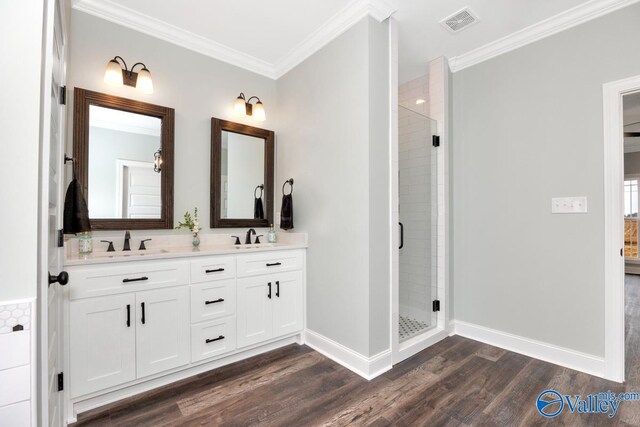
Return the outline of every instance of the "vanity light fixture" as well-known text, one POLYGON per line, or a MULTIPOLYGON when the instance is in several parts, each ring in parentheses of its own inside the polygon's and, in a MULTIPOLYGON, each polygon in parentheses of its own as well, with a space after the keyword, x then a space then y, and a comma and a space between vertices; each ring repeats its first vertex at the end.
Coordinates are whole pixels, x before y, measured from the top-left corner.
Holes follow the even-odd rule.
POLYGON ((150 73, 145 64, 140 62, 137 63, 132 66, 131 70, 128 69, 125 61, 119 56, 115 56, 108 64, 104 76, 104 82, 112 85, 119 86, 127 85, 133 87, 146 94, 150 94, 153 93, 153 85, 150 73), (142 67, 138 72, 134 72, 134 68, 139 65, 142 67), (120 65, 119 59, 122 63, 120 65))
POLYGON ((236 114, 241 115, 251 116, 258 121, 264 121, 266 118, 264 106, 260 100, 257 96, 253 96, 246 100, 244 93, 240 93, 234 103, 234 110, 236 114), (257 101, 254 106, 251 101, 255 98, 257 101))
POLYGON ((160 147, 154 154, 154 172, 159 173, 161 172, 162 168, 162 150, 160 147))

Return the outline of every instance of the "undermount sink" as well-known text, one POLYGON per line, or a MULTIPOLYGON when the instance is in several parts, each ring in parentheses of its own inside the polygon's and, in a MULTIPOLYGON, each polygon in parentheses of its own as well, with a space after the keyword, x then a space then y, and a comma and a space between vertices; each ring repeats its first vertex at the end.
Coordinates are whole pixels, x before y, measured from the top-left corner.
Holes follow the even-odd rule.
POLYGON ((234 245, 234 247, 238 250, 258 249, 272 247, 276 247, 283 246, 283 244, 273 243, 260 243, 260 244, 238 245, 234 245))
POLYGON ((125 257, 132 257, 148 255, 152 255, 168 253, 169 251, 165 249, 160 248, 158 249, 135 250, 125 251, 101 252, 95 252, 91 254, 91 258, 102 258, 125 257))

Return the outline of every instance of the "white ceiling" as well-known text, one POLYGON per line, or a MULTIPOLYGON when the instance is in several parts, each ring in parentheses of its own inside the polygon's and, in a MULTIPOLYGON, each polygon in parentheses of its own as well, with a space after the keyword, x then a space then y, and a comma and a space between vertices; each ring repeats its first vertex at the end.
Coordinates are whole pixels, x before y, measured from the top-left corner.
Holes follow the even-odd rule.
POLYGON ((113 2, 166 22, 272 64, 279 62, 299 43, 328 20, 349 2, 344 0, 301 1, 297 0, 271 0, 267 1, 245 0, 214 1, 208 0, 180 0, 180 2, 151 0, 113 0, 113 2))
POLYGON ((399 53, 400 83, 411 80, 427 73, 427 62, 440 56, 453 57, 466 53, 571 8, 587 2, 584 0, 398 0, 398 11, 393 15, 399 21, 399 53), (452 34, 439 24, 442 19, 460 10, 468 5, 480 19, 480 22, 456 34, 452 34))
MULTIPOLYGON (((268 1, 246 0, 183 0, 179 2, 151 0, 72 0, 74 8, 132 28, 272 78, 278 78, 368 14, 381 21, 393 13, 399 24, 399 53, 400 83, 427 74, 427 62, 440 56, 459 57, 554 16, 555 31, 577 23, 575 10, 571 19, 557 19, 561 13, 570 14, 572 8, 581 7, 583 21, 601 13, 637 0, 351 0, 272 0, 268 1), (479 23, 452 35, 440 25, 439 21, 468 5, 480 19, 479 23)), ((493 56, 508 49, 493 49, 493 56)), ((547 26, 541 33, 546 34, 552 33, 547 26)))

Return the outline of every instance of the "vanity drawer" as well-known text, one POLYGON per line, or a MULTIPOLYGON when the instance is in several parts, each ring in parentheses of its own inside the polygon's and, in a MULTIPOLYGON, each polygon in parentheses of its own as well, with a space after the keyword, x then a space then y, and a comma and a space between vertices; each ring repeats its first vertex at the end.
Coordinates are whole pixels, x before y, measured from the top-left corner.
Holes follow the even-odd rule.
POLYGON ((192 323, 224 317, 235 313, 236 305, 236 282, 234 278, 230 280, 218 281, 193 285, 191 287, 191 319, 192 323))
POLYGON ((191 271, 191 283, 197 283, 208 282, 214 280, 219 280, 235 278, 236 270, 236 256, 217 256, 215 257, 207 257, 191 261, 190 267, 191 271))
POLYGON ((264 274, 298 270, 303 269, 303 251, 299 250, 291 250, 289 251, 266 252, 242 255, 239 255, 237 259, 238 267, 238 277, 245 277, 264 274))
POLYGON ((235 316, 204 323, 192 326, 191 334, 192 344, 192 362, 195 362, 225 354, 236 349, 236 321, 235 316))
POLYGON ((71 299, 86 298, 135 291, 182 285, 187 285, 189 281, 189 265, 187 261, 157 263, 153 262, 128 263, 121 263, 117 265, 74 269, 69 271, 70 279, 69 294, 71 299))

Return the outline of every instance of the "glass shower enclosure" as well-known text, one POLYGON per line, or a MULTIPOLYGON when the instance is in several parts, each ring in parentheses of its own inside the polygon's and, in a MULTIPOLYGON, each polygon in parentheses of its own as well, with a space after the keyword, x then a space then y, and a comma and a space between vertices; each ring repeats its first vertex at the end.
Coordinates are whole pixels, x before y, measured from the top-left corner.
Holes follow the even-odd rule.
POLYGON ((432 304, 437 297, 437 198, 438 182, 436 149, 433 145, 433 136, 437 134, 437 121, 404 107, 399 106, 398 120, 399 178, 399 215, 400 227, 399 268, 399 322, 398 329, 400 346, 405 342, 413 340, 436 326, 437 317, 432 304))

